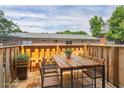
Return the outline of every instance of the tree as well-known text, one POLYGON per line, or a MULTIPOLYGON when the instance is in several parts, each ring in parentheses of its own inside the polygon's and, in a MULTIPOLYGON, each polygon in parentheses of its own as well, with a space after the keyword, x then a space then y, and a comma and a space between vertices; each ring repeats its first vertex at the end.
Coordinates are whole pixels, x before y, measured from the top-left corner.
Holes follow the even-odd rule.
POLYGON ((57 32, 57 34, 67 34, 80 35, 87 35, 89 34, 83 31, 74 31, 66 30, 63 32, 57 32))
POLYGON ((107 38, 110 40, 114 40, 120 43, 123 43, 124 41, 124 6, 117 6, 111 17, 108 21, 109 25, 109 32, 107 34, 107 38))
POLYGON ((3 11, 0 10, 0 18, 3 18, 4 14, 3 11))
POLYGON ((0 37, 5 37, 10 33, 18 32, 22 32, 18 26, 14 23, 11 21, 10 21, 4 17, 4 15, 3 11, 0 10, 0 37))
POLYGON ((89 20, 91 33, 92 33, 92 36, 99 37, 101 30, 102 32, 102 27, 104 23, 103 19, 101 18, 103 17, 95 16, 93 17, 89 20))

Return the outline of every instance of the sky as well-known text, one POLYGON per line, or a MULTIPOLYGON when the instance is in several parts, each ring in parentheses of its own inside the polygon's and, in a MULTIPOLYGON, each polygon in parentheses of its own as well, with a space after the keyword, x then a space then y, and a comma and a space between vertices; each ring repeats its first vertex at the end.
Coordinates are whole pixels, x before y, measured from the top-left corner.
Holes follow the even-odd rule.
POLYGON ((1 5, 0 8, 4 13, 5 17, 10 20, 11 20, 19 26, 21 30, 28 32, 39 33, 45 32, 52 33, 68 30, 76 31, 80 31, 81 30, 86 32, 90 34, 90 28, 89 21, 94 15, 101 16, 102 16, 103 20, 108 20, 111 16, 113 11, 115 10, 116 6, 110 5, 94 5, 96 6, 91 5, 87 6, 89 5, 38 5, 18 5, 20 6, 14 5, 8 5, 10 6, 5 5, 1 5))

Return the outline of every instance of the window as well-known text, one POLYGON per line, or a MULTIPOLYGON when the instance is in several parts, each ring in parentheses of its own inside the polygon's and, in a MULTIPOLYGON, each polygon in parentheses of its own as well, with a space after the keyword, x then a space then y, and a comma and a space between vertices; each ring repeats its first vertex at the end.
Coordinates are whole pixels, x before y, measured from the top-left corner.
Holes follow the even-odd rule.
POLYGON ((84 43, 83 39, 82 41, 81 39, 81 43, 84 43))
POLYGON ((57 43, 59 41, 55 40, 54 39, 54 43, 57 43))
POLYGON ((5 42, 7 42, 7 39, 3 39, 2 41, 5 42))
POLYGON ((42 40, 42 42, 45 42, 45 40, 42 40))
POLYGON ((72 44, 72 41, 68 40, 70 41, 66 41, 66 44, 72 44))
POLYGON ((22 41, 22 45, 31 45, 32 43, 32 41, 22 41))
POLYGON ((28 41, 22 41, 22 45, 28 45, 28 41))

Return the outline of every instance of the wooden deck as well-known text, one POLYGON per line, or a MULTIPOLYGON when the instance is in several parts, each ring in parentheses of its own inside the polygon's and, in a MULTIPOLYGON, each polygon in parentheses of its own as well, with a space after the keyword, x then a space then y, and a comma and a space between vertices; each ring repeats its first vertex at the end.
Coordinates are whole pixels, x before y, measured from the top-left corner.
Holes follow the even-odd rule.
MULTIPOLYGON (((40 72, 38 71, 34 72, 28 72, 28 79, 26 80, 21 81, 17 79, 11 84, 10 88, 41 88, 41 83, 40 72)), ((64 88, 70 88, 71 87, 70 84, 70 77, 69 72, 65 72, 64 75, 64 88)), ((81 80, 77 79, 79 80, 75 79, 74 82, 74 88, 81 88, 81 80)), ((84 78, 84 85, 89 84, 90 84, 91 80, 92 79, 86 78, 84 78)), ((113 85, 107 82, 106 81, 105 87, 108 88, 115 88, 113 85)), ((101 83, 102 83, 100 79, 98 80, 97 81, 97 86, 95 87, 100 88, 101 87, 101 83)), ((93 86, 88 86, 85 88, 90 88, 93 86)))

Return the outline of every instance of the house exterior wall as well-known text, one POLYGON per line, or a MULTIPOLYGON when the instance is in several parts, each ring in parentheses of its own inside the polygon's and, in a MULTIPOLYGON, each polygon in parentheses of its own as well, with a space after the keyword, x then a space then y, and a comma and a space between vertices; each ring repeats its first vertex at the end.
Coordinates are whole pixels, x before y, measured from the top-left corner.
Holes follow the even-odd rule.
POLYGON ((71 40, 72 44, 76 44, 91 43, 95 43, 95 44, 99 42, 99 40, 88 40, 74 39, 51 39, 37 38, 16 38, 12 37, 14 38, 7 38, 5 43, 5 40, 4 43, 2 39, 0 40, 0 44, 11 45, 22 45, 20 44, 27 45, 35 44, 33 45, 38 44, 67 44, 68 40, 70 42, 71 40))
POLYGON ((66 41, 71 41, 73 45, 74 44, 78 44, 89 43, 97 43, 100 41, 96 40, 82 40, 78 39, 80 40, 75 39, 77 40, 73 39, 21 39, 22 44, 24 42, 22 41, 32 42, 29 44, 65 44, 68 42, 66 41))

